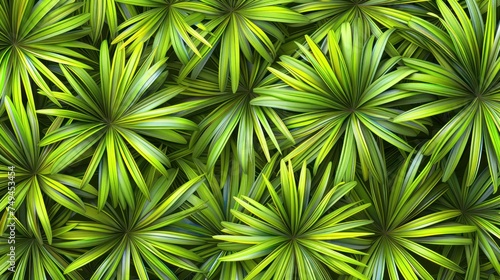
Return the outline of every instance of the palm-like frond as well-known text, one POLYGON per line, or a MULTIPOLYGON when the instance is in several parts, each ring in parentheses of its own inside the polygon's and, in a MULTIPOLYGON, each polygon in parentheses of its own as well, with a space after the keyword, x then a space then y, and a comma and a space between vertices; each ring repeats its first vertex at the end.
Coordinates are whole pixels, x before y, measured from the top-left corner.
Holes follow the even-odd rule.
POLYGON ((448 221, 461 215, 460 210, 446 210, 431 212, 426 212, 427 208, 435 202, 446 190, 445 186, 439 184, 443 172, 431 164, 423 164, 423 154, 419 153, 414 158, 411 154, 401 167, 394 178, 381 184, 371 179, 369 183, 361 182, 360 188, 355 188, 351 194, 352 200, 370 202, 373 206, 365 210, 358 218, 370 219, 375 222, 362 229, 374 233, 372 243, 361 262, 367 266, 358 268, 360 272, 372 279, 400 279, 400 274, 406 279, 434 279, 426 267, 419 261, 418 256, 440 266, 463 274, 464 269, 454 262, 433 250, 429 245, 469 245, 473 242, 468 238, 464 238, 459 234, 473 232, 477 227, 450 222, 448 221))
POLYGON ((415 95, 412 91, 393 89, 394 86, 416 71, 406 67, 396 67, 400 57, 384 58, 384 49, 392 31, 387 31, 376 42, 373 36, 368 38, 360 25, 346 23, 336 32, 330 32, 326 41, 325 52, 307 36, 307 40, 310 50, 298 44, 305 60, 282 56, 280 65, 289 73, 286 74, 273 68, 269 70, 283 82, 253 90, 261 96, 252 101, 253 105, 273 107, 298 113, 286 119, 285 122, 296 140, 301 142, 284 160, 292 159, 296 162, 316 160, 315 169, 321 163, 335 144, 343 137, 343 145, 336 182, 355 179, 356 157, 360 160, 363 177, 367 179, 370 172, 380 180, 386 176, 376 136, 405 151, 410 151, 411 147, 399 135, 414 135, 419 131, 425 131, 425 127, 418 123, 411 121, 395 125, 391 120, 402 112, 397 106, 397 102, 415 95))
MULTIPOLYGON (((456 258, 459 262, 463 257, 467 267, 467 273, 465 279, 479 279, 482 268, 480 260, 486 257, 495 271, 500 275, 500 248, 499 244, 500 236, 500 221, 498 218, 500 211, 500 196, 492 194, 494 189, 490 175, 487 169, 481 172, 472 185, 468 186, 465 180, 461 183, 454 173, 448 181, 449 191, 441 197, 436 208, 440 210, 451 210, 460 211, 461 215, 455 218, 456 221, 465 224, 475 226, 477 231, 466 236, 475 240, 475 244, 470 245, 467 247, 448 247, 446 251, 448 251, 451 258, 456 258)), ((442 279, 455 279, 455 275, 451 272, 443 272, 442 279)))
POLYGON ((118 12, 117 5, 114 0, 84 0, 84 10, 89 13, 90 36, 93 42, 99 42, 102 37, 106 38, 106 33, 104 27, 106 25, 111 38, 115 38, 117 34, 118 30, 118 12))
POLYGON ((47 66, 46 62, 58 63, 83 68, 90 68, 86 64, 81 62, 85 60, 84 56, 73 49, 78 48, 92 48, 90 46, 77 40, 86 35, 88 31, 77 28, 88 22, 89 14, 79 14, 70 16, 83 5, 74 1, 56 0, 52 1, 18 0, 0 0, 0 93, 3 101, 3 97, 13 94, 21 96, 24 90, 26 98, 33 104, 33 91, 30 84, 32 80, 46 94, 51 93, 46 78, 61 88, 65 88, 62 83, 47 66))
POLYGON ((203 3, 183 0, 167 0, 163 1, 147 0, 116 0, 116 2, 144 7, 144 11, 128 19, 117 27, 122 31, 113 41, 114 44, 125 40, 121 47, 125 47, 129 45, 133 49, 138 45, 153 37, 153 45, 157 50, 155 59, 158 61, 164 57, 171 46, 182 63, 187 64, 193 54, 200 56, 198 43, 202 43, 209 47, 213 47, 200 33, 200 31, 195 29, 195 24, 203 28, 201 21, 205 18, 207 13, 212 14, 217 13, 213 8, 203 3))
MULTIPOLYGON (((275 44, 269 35, 280 41, 284 41, 283 30, 275 23, 285 23, 308 22, 307 18, 283 5, 294 1, 288 0, 200 0, 210 8, 205 9, 209 20, 204 24, 210 35, 207 40, 211 46, 219 46, 219 65, 218 82, 220 91, 225 91, 229 80, 233 92, 237 91, 239 85, 241 61, 242 54, 249 61, 253 60, 254 50, 263 58, 269 62, 273 61, 277 51, 275 44)), ((200 51, 201 57, 195 57, 187 63, 180 73, 181 80, 185 77, 196 67, 202 66, 206 62, 213 51, 210 46, 201 46, 200 51)))
POLYGON ((208 150, 207 166, 211 169, 231 138, 236 139, 238 148, 236 151, 243 170, 248 170, 255 162, 256 146, 254 142, 258 141, 267 160, 271 158, 271 150, 275 148, 281 151, 276 135, 283 136, 289 141, 293 143, 293 138, 277 112, 271 108, 251 105, 251 101, 257 96, 253 91, 257 88, 270 83, 274 78, 267 73, 267 68, 270 64, 257 54, 252 62, 243 60, 240 69, 239 84, 236 92, 232 94, 230 86, 220 91, 217 79, 217 72, 207 68, 200 73, 197 79, 185 79, 181 84, 186 86, 186 90, 180 96, 189 96, 190 101, 186 102, 186 106, 193 104, 193 109, 188 112, 182 112, 192 115, 199 116, 203 113, 209 113, 199 123, 199 130, 193 133, 189 143, 193 150, 193 156, 198 157, 206 150, 208 150))
POLYGON ((40 109, 39 113, 73 120, 68 124, 63 126, 46 135, 39 145, 43 146, 62 141, 55 153, 60 155, 54 159, 52 169, 57 170, 75 160, 90 148, 95 148, 94 154, 82 179, 82 184, 88 183, 98 169, 100 173, 99 186, 98 208, 102 209, 110 193, 113 205, 134 205, 132 184, 129 178, 129 174, 143 194, 149 198, 149 190, 135 158, 137 153, 164 175, 168 177, 166 167, 170 164, 166 155, 145 137, 149 137, 167 141, 185 143, 185 138, 174 130, 197 130, 196 124, 183 118, 168 116, 184 108, 160 107, 167 101, 182 91, 185 87, 174 85, 152 92, 147 90, 160 77, 165 77, 165 59, 153 64, 153 54, 141 61, 142 45, 138 46, 127 61, 124 48, 118 47, 111 61, 107 41, 101 44, 100 57, 100 85, 84 69, 66 66, 60 66, 74 93, 70 92, 52 92, 53 96, 72 109, 40 109))
POLYGON ((201 173, 207 173, 207 179, 188 200, 193 205, 205 203, 207 207, 189 217, 195 223, 184 224, 185 228, 205 238, 205 243, 192 250, 197 253, 206 261, 199 267, 205 270, 203 274, 199 273, 192 278, 196 280, 209 279, 235 279, 242 278, 258 263, 254 260, 244 260, 236 262, 222 262, 221 258, 232 253, 232 249, 218 246, 222 241, 211 237, 223 234, 223 222, 238 222, 237 218, 232 214, 232 210, 244 210, 233 197, 248 196, 259 201, 265 194, 266 184, 263 177, 271 178, 274 174, 277 158, 277 153, 263 168, 256 177, 256 170, 250 166, 243 170, 235 153, 236 147, 234 140, 223 152, 220 163, 217 167, 209 170, 204 163, 196 160, 192 162, 185 160, 178 160, 178 165, 189 178, 195 178, 201 173))
POLYGON ((500 280, 500 162, 500 51, 499 0, 0 0, 0 280, 86 279, 95 280, 178 279, 211 280, 246 279, 500 280))
POLYGON ((469 160, 466 179, 467 185, 471 185, 477 175, 479 164, 485 154, 496 191, 499 182, 500 160, 500 98, 500 63, 498 59, 500 50, 500 33, 496 32, 498 28, 496 10, 496 0, 491 1, 485 22, 475 1, 466 1, 470 17, 456 0, 449 0, 450 8, 441 0, 437 0, 438 5, 443 17, 441 21, 445 28, 445 31, 421 19, 413 19, 408 25, 415 31, 411 33, 415 41, 429 49, 439 64, 413 59, 405 59, 405 64, 421 72, 408 78, 415 82, 398 86, 398 88, 434 94, 438 99, 408 111, 395 118, 394 122, 403 122, 449 112, 453 116, 449 121, 429 142, 424 150, 424 154, 432 156, 434 162, 444 159, 446 163, 444 181, 450 177, 469 144, 468 152, 469 160))
MULTIPOLYGON (((23 223, 27 230, 41 243, 42 237, 41 226, 49 243, 52 241, 53 231, 46 203, 47 197, 61 205, 77 213, 84 211, 84 205, 82 199, 85 192, 89 193, 87 197, 96 195, 97 191, 88 184, 82 184, 80 178, 60 173, 60 169, 52 171, 52 159, 58 156, 55 145, 51 145, 43 147, 39 147, 41 132, 37 117, 29 107, 25 109, 20 100, 11 101, 9 97, 6 97, 6 110, 9 118, 10 126, 6 123, 0 123, 0 165, 15 167, 15 204, 10 206, 16 209, 24 209, 27 213, 26 223, 23 223)), ((10 195, 8 191, 7 172, 3 172, 0 176, 1 188, 1 195, 0 208, 5 210, 9 202, 10 195)), ((48 130, 48 134, 57 129, 62 122, 56 120, 48 130)), ((10 211, 5 211, 0 227, 4 227, 10 211)), ((61 168, 67 167, 65 163, 61 168)))
POLYGON ((73 229, 58 236, 64 241, 58 245, 62 248, 89 248, 86 252, 78 257, 65 269, 65 273, 69 273, 100 257, 105 258, 90 279, 94 280, 109 279, 131 279, 131 272, 134 268, 139 279, 143 280, 155 275, 160 279, 177 279, 172 267, 177 267, 196 272, 201 272, 195 264, 203 259, 185 247, 199 245, 204 242, 200 238, 176 230, 173 225, 204 207, 202 203, 184 210, 180 208, 200 185, 203 179, 199 176, 172 190, 177 171, 171 169, 168 177, 159 174, 153 168, 149 168, 146 179, 151 185, 151 200, 140 192, 134 193, 137 203, 125 210, 116 209, 107 204, 101 212, 94 205, 87 205, 87 211, 82 214, 82 218, 74 218, 67 223, 73 229))
POLYGON ((407 12, 418 8, 417 4, 428 0, 330 0, 316 1, 300 0, 295 2, 301 3, 292 9, 305 15, 313 22, 318 22, 314 29, 309 32, 312 39, 316 42, 323 40, 328 34, 329 30, 336 29, 345 22, 353 22, 357 20, 361 20, 362 24, 370 29, 372 34, 376 35, 377 37, 381 35, 385 28, 403 27, 405 24, 415 13, 407 12))
POLYGON ((249 260, 263 257, 258 264, 246 275, 245 279, 252 279, 259 276, 263 279, 269 279, 273 277, 277 279, 327 279, 329 274, 328 270, 341 274, 349 274, 359 279, 367 278, 350 266, 363 264, 347 255, 361 253, 342 241, 370 235, 366 232, 352 230, 361 226, 369 224, 371 220, 361 220, 345 221, 351 216, 367 208, 370 204, 363 204, 355 202, 339 207, 337 202, 356 186, 356 182, 343 183, 335 185, 331 185, 331 163, 316 187, 312 183, 312 177, 304 162, 297 181, 292 166, 282 161, 280 168, 280 181, 273 185, 268 179, 264 177, 271 200, 269 204, 257 201, 250 197, 234 198, 244 210, 232 210, 232 214, 243 223, 223 222, 225 235, 213 236, 228 243, 227 247, 237 252, 221 258, 222 261, 234 261, 249 260), (275 190, 280 186, 279 191, 275 190))
POLYGON ((54 231, 54 235, 50 238, 50 242, 44 234, 41 239, 37 238, 39 233, 30 230, 28 218, 31 215, 25 211, 16 211, 15 215, 9 219, 9 227, 7 227, 7 231, 2 234, 0 244, 0 260, 3 264, 0 271, 3 277, 12 276, 8 279, 19 280, 60 279, 82 280, 86 279, 76 271, 65 275, 64 270, 69 264, 72 259, 77 257, 81 253, 73 248, 65 248, 58 245, 59 241, 58 236, 71 230, 74 226, 65 224, 73 213, 55 203, 46 206, 51 225, 54 231), (15 247, 14 264, 15 262, 14 272, 8 270, 11 259, 11 247, 15 247), (10 233, 11 223, 15 223, 16 235, 11 235, 10 233), (9 239, 10 236, 15 238, 9 239))

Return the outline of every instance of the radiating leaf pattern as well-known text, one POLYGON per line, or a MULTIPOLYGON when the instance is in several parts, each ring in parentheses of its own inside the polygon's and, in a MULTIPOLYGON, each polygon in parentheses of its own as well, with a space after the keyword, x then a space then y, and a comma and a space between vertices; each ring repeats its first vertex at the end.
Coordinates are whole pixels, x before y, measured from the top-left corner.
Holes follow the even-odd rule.
POLYGON ((356 218, 370 219, 374 222, 361 230, 374 233, 370 248, 361 261, 365 266, 360 266, 359 271, 371 279, 400 279, 400 275, 406 279, 435 279, 421 260, 425 260, 456 272, 463 273, 463 269, 456 263, 437 252, 430 245, 448 245, 459 246, 472 244, 472 240, 459 234, 475 232, 476 226, 457 223, 452 223, 448 221, 461 215, 460 210, 447 208, 440 211, 427 212, 427 208, 446 192, 446 187, 439 183, 442 175, 442 171, 423 161, 423 155, 419 153, 413 158, 411 154, 398 171, 394 178, 382 184, 375 181, 362 183, 362 187, 354 189, 352 197, 354 201, 365 201, 371 203, 373 207, 368 208, 356 218))
MULTIPOLYGON (((378 38, 383 32, 389 28, 402 27, 406 26, 406 22, 413 16, 416 15, 425 17, 427 12, 432 12, 432 10, 428 10, 419 5, 424 4, 431 5, 432 1, 420 0, 327 0, 317 1, 299 0, 297 6, 293 7, 294 10, 306 16, 312 22, 316 23, 303 34, 300 30, 298 34, 309 35, 315 43, 323 40, 328 34, 330 30, 339 28, 344 22, 353 22, 358 21, 374 35, 378 38)), ((394 54, 402 54, 402 52, 398 52, 390 41, 388 44, 388 50, 394 54)))
POLYGON ((202 161, 193 161, 179 160, 178 165, 189 179, 195 178, 200 173, 207 173, 207 179, 188 200, 192 204, 205 203, 207 207, 191 216, 196 225, 187 224, 182 225, 194 233, 204 237, 206 242, 194 249, 205 261, 199 268, 206 270, 206 274, 198 273, 194 275, 193 279, 228 279, 242 278, 258 263, 254 260, 243 260, 235 262, 222 262, 221 258, 233 252, 231 248, 217 245, 224 241, 212 239, 212 236, 223 234, 223 222, 230 222, 239 223, 232 211, 243 209, 234 198, 245 195, 258 200, 265 195, 266 183, 265 178, 270 178, 275 172, 278 155, 274 155, 269 163, 264 166, 259 174, 255 174, 256 169, 255 165, 243 171, 234 151, 237 147, 233 141, 223 150, 220 163, 214 169, 221 172, 210 172, 202 161))
POLYGON ((431 155, 434 161, 442 160, 446 162, 444 180, 450 178, 460 159, 467 153, 469 158, 466 184, 471 185, 478 173, 478 168, 482 157, 486 157, 496 191, 498 186, 500 149, 499 100, 500 65, 498 60, 500 48, 496 11, 496 0, 490 2, 486 19, 484 20, 475 1, 467 1, 468 13, 464 10, 456 0, 449 0, 449 6, 441 0, 436 1, 443 16, 441 21, 446 30, 441 30, 437 27, 419 18, 409 21, 409 26, 416 31, 415 40, 430 50, 436 58, 438 64, 426 61, 411 59, 405 60, 405 64, 420 72, 408 78, 414 82, 398 86, 401 89, 410 89, 435 95, 437 100, 422 105, 402 114, 394 119, 397 123, 449 112, 454 115, 445 126, 433 136, 424 149, 424 154, 431 155))
POLYGON ((260 279, 377 280, 500 280, 500 163, 500 114, 499 105, 500 32, 497 0, 0 0, 0 280, 86 279, 97 280, 191 279, 196 280, 260 279))
POLYGON ((61 66, 61 70, 72 88, 72 92, 51 92, 62 103, 67 105, 69 109, 40 109, 37 113, 74 120, 72 122, 52 131, 42 139, 40 145, 45 146, 54 143, 61 143, 54 152, 56 157, 52 166, 52 172, 59 170, 92 147, 94 152, 82 180, 82 184, 89 183, 97 169, 99 173, 99 187, 98 208, 102 210, 109 195, 114 206, 119 203, 122 207, 135 205, 132 181, 148 199, 149 190, 136 158, 137 153, 166 177, 168 176, 166 166, 170 165, 169 160, 162 150, 146 139, 146 136, 173 142, 187 142, 176 130, 197 130, 197 125, 186 119, 169 116, 182 108, 159 107, 164 103, 182 91, 184 87, 175 85, 151 93, 147 90, 154 82, 168 74, 164 71, 166 59, 153 64, 154 55, 149 55, 146 59, 141 61, 142 45, 138 46, 129 58, 125 58, 125 50, 118 47, 111 59, 107 42, 103 41, 100 51, 100 83, 96 82, 89 73, 82 69, 68 66, 61 66))
MULTIPOLYGON (((200 2, 210 7, 202 11, 207 12, 210 20, 205 23, 206 28, 210 33, 209 42, 211 46, 219 46, 218 82, 220 91, 226 90, 226 86, 229 82, 233 93, 237 91, 240 80, 241 57, 245 57, 249 62, 253 60, 255 50, 259 56, 272 63, 277 52, 275 45, 275 40, 284 41, 283 30, 278 23, 284 23, 309 22, 307 18, 283 5, 292 2, 291 0, 200 0, 200 2)), ((213 51, 211 47, 205 46, 200 49, 201 57, 195 57, 186 64, 180 75, 183 79, 196 67, 204 64, 213 51)))
MULTIPOLYGON (((56 145, 40 147, 41 132, 36 114, 29 107, 25 108, 19 101, 15 103, 6 97, 6 109, 10 125, 6 123, 0 124, 0 157, 4 166, 9 162, 11 166, 15 166, 14 174, 16 194, 14 204, 10 203, 10 190, 13 185, 8 183, 8 169, 4 167, 2 171, 0 193, 2 197, 0 201, 1 210, 6 209, 3 213, 1 225, 2 229, 6 226, 10 212, 8 206, 26 212, 26 220, 22 222, 28 233, 41 242, 44 235, 50 245, 53 235, 53 231, 46 201, 43 195, 62 206, 77 213, 84 212, 85 208, 81 195, 89 197, 95 196, 97 192, 93 187, 87 184, 83 184, 80 178, 61 173, 57 170, 52 173, 53 159, 58 156, 56 145)), ((55 121, 48 131, 55 130, 61 125, 61 121, 55 121)), ((64 164, 62 168, 68 165, 64 164)))
MULTIPOLYGON (((2 256, 0 259, 5 265, 10 260, 11 246, 15 246, 16 262, 16 271, 11 279, 17 280, 30 279, 44 279, 49 276, 52 279, 61 279, 82 280, 86 279, 80 273, 74 272, 68 274, 64 274, 64 270, 78 253, 74 248, 67 248, 60 246, 59 242, 49 242, 44 234, 38 242, 36 235, 39 235, 25 226, 30 223, 23 216, 8 223, 15 222, 17 233, 15 237, 15 243, 9 242, 10 233, 4 231, 0 244, 0 252, 2 256)), ((54 239, 57 239, 59 235, 63 234, 73 229, 75 225, 67 225, 67 222, 71 215, 71 211, 62 208, 56 203, 46 207, 51 222, 51 226, 54 230, 54 239)), ((9 275, 8 266, 2 265, 0 272, 3 275, 9 275)))
POLYGON ((98 258, 105 257, 101 264, 95 271, 90 279, 110 279, 114 276, 120 279, 130 279, 133 269, 140 279, 147 279, 150 272, 160 279, 177 279, 171 265, 193 271, 200 271, 194 262, 200 262, 202 258, 185 247, 200 244, 204 242, 197 237, 175 230, 174 224, 202 208, 202 204, 184 210, 178 209, 199 186, 202 178, 199 176, 187 182, 175 190, 171 190, 177 171, 172 171, 168 178, 154 171, 149 173, 152 177, 145 179, 152 182, 151 191, 152 199, 148 200, 142 193, 136 193, 136 205, 125 210, 115 209, 107 204, 101 212, 94 206, 88 205, 84 220, 69 220, 68 225, 73 229, 60 235, 61 242, 59 246, 63 248, 91 248, 68 265, 63 272, 69 273, 98 258), (86 240, 81 240, 84 235, 86 240))
POLYGON ((193 133, 190 143, 192 147, 194 157, 199 157, 206 149, 208 153, 207 165, 210 170, 232 137, 236 139, 237 147, 236 151, 243 170, 248 170, 255 162, 256 151, 260 148, 268 161, 271 157, 270 150, 275 148, 280 151, 279 135, 293 144, 294 139, 278 113, 271 108, 251 105, 252 100, 256 98, 255 89, 270 83, 273 79, 266 70, 269 65, 262 57, 256 56, 253 61, 247 62, 242 59, 242 66, 240 70, 240 82, 236 92, 232 93, 229 87, 220 92, 217 80, 217 73, 208 69, 203 70, 196 79, 187 79, 182 82, 187 88, 182 94, 191 98, 185 105, 193 108, 188 112, 192 115, 202 115, 207 112, 206 116, 198 123, 199 130, 193 133))
POLYGON ((371 223, 370 220, 346 221, 349 217, 370 206, 356 202, 339 207, 335 203, 355 187, 356 182, 342 183, 333 186, 329 179, 329 171, 322 176, 318 185, 313 187, 311 181, 311 175, 304 162, 302 166, 298 180, 295 177, 292 165, 281 161, 280 170, 280 179, 277 185, 270 184, 271 178, 264 178, 270 197, 271 202, 263 203, 243 195, 239 198, 234 198, 243 209, 239 210, 232 209, 232 214, 242 223, 222 222, 226 235, 213 236, 231 244, 240 244, 240 246, 231 245, 232 248, 241 248, 236 252, 223 257, 221 261, 238 261, 262 258, 258 264, 246 275, 245 279, 251 279, 255 277, 285 279, 299 278, 304 279, 323 279, 328 278, 330 274, 329 270, 342 274, 349 274, 359 279, 366 279, 366 277, 354 269, 351 265, 364 265, 348 255, 361 253, 350 246, 342 244, 343 239, 352 239, 370 235, 370 233, 355 230, 359 227, 371 223))
MULTIPOLYGON (((88 34, 86 30, 79 28, 89 20, 89 14, 79 14, 72 16, 68 16, 80 8, 82 4, 72 1, 58 0, 50 1, 38 0, 1 0, 0 5, 0 92, 3 105, 4 96, 17 95, 18 99, 24 95, 29 100, 33 100, 34 91, 31 84, 31 80, 46 94, 51 93, 47 80, 64 89, 64 85, 59 79, 47 66, 44 62, 69 65, 81 68, 89 68, 85 62, 85 57, 75 50, 75 48, 91 48, 91 46, 77 40, 88 34)), ((0 112, 5 109, 1 104, 0 112)))
MULTIPOLYGON (((461 184, 456 175, 453 175, 448 182, 450 189, 446 194, 441 197, 438 203, 437 209, 453 209, 462 213, 454 219, 458 222, 476 227, 477 231, 473 233, 464 235, 474 240, 474 243, 466 247, 456 247, 448 246, 445 250, 448 254, 458 262, 465 261, 469 267, 464 279, 479 279, 480 275, 488 273, 487 269, 481 266, 485 259, 490 262, 492 269, 498 273, 500 272, 500 248, 499 244, 500 234, 500 221, 496 218, 500 212, 500 197, 493 195, 493 185, 492 180, 487 169, 484 169, 478 176, 472 185, 468 186, 465 177, 461 184)), ((452 279, 458 276, 448 271, 442 273, 441 279, 452 279)))
POLYGON ((403 150, 410 152, 411 148, 400 135, 414 135, 419 131, 427 131, 421 124, 410 120, 399 124, 393 124, 390 120, 403 112, 392 104, 417 94, 410 90, 398 90, 393 87, 416 71, 407 67, 397 67, 400 57, 385 58, 384 50, 392 31, 387 31, 377 41, 373 36, 367 37, 361 26, 344 23, 337 32, 331 31, 326 40, 327 48, 325 52, 306 35, 309 49, 298 45, 304 57, 303 60, 285 56, 281 57, 280 64, 287 72, 269 68, 282 82, 253 90, 260 95, 251 104, 292 111, 296 113, 284 121, 292 132, 292 136, 301 143, 286 156, 284 160, 293 159, 297 162, 315 160, 315 169, 322 162, 334 145, 340 142, 343 146, 336 182, 354 180, 356 160, 360 161, 363 178, 367 180, 369 172, 379 180, 386 176, 386 172, 381 161, 381 152, 376 139, 378 137, 403 150))

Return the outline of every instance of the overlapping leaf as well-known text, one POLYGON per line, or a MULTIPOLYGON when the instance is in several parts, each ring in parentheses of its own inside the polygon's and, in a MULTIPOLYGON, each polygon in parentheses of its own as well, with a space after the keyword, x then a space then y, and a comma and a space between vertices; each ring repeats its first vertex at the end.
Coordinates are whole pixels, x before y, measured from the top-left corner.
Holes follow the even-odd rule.
POLYGON ((222 262, 221 258, 236 251, 231 247, 218 246, 222 241, 214 239, 211 236, 223 234, 223 222, 239 222, 231 211, 243 209, 234 198, 244 195, 260 200, 265 194, 266 184, 263 177, 270 177, 274 172, 277 155, 273 156, 270 162, 266 164, 260 172, 255 166, 249 166, 246 170, 242 169, 235 152, 237 148, 233 140, 230 146, 224 149, 219 165, 209 171, 204 163, 200 161, 191 162, 184 160, 177 161, 180 167, 189 179, 194 178, 200 173, 207 173, 207 179, 189 199, 190 204, 206 203, 206 208, 192 215, 191 219, 195 225, 185 224, 186 229, 204 237, 205 243, 193 249, 205 260, 201 267, 205 272, 196 274, 192 279, 236 279, 242 277, 258 264, 255 260, 246 260, 234 262, 222 262))
POLYGON ((204 113, 209 113, 199 123, 199 131, 194 132, 189 143, 193 150, 193 157, 199 157, 206 149, 208 153, 207 165, 209 169, 213 167, 223 150, 228 144, 230 139, 236 139, 237 147, 236 151, 243 170, 249 170, 255 162, 255 155, 258 148, 254 142, 258 142, 263 153, 267 160, 271 160, 271 153, 274 148, 281 152, 278 136, 284 137, 288 142, 293 143, 293 138, 277 112, 271 108, 251 105, 251 101, 256 97, 254 89, 271 82, 272 78, 267 71, 269 63, 256 54, 254 61, 248 62, 242 61, 239 83, 236 93, 232 93, 229 87, 220 92, 216 72, 205 68, 196 79, 187 79, 182 82, 187 88, 181 95, 188 96, 190 101, 186 102, 186 106, 192 105, 192 110, 185 112, 198 117, 204 113))

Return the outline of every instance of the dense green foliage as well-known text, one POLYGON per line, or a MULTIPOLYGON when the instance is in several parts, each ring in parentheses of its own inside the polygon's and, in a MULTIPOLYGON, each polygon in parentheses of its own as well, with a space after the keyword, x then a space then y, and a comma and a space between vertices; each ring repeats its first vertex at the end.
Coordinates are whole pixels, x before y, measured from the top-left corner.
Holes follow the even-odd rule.
POLYGON ((0 278, 21 280, 66 279, 222 279, 435 279, 500 280, 500 11, 496 0, 0 0, 0 240, 0 278))

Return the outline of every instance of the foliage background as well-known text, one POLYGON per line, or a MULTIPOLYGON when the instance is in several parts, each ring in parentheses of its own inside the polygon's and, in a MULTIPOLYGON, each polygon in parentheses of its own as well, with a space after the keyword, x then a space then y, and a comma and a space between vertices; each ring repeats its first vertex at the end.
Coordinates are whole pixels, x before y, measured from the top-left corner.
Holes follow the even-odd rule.
POLYGON ((471 279, 500 279, 500 197, 498 193, 500 162, 500 33, 496 0, 83 0, 0 0, 0 202, 1 215, 0 279, 471 279), (9 215, 8 206, 15 208, 16 240, 16 272, 9 271, 9 215), (8 186, 15 185, 14 201, 8 186))

